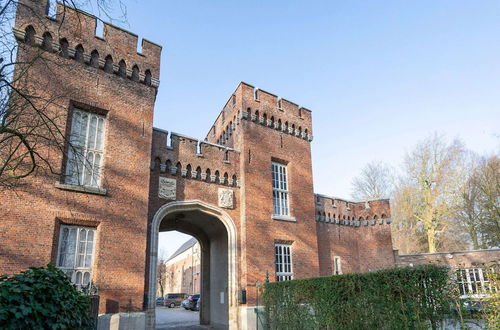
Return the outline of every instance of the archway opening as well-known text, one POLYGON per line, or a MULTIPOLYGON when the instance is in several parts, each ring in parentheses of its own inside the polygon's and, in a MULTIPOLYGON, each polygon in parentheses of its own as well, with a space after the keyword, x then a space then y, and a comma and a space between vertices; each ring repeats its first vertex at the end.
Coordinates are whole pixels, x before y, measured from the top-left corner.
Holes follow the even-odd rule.
MULTIPOLYGON (((236 321, 235 305, 236 295, 236 258, 235 254, 236 238, 236 231, 233 222, 226 213, 210 205, 200 202, 175 202, 174 205, 166 205, 158 211, 153 222, 150 258, 152 274, 157 275, 158 247, 158 238, 160 232, 176 231, 190 235, 196 239, 200 247, 199 288, 200 299, 199 324, 210 325, 216 328, 227 329, 236 321)), ((154 315, 154 301, 157 296, 157 287, 156 276, 150 276, 151 282, 155 284, 150 288, 150 297, 148 310, 154 315)))

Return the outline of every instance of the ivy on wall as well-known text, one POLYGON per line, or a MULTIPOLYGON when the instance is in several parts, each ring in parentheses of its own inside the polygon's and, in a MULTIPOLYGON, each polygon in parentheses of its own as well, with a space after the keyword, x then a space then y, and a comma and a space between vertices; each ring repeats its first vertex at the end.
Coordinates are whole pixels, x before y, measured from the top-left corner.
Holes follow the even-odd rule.
POLYGON ((264 317, 268 329, 423 329, 437 328, 441 320, 450 315, 452 292, 449 279, 449 268, 432 265, 423 265, 411 268, 397 268, 362 274, 351 274, 268 283, 265 284, 264 297, 265 308, 264 317))

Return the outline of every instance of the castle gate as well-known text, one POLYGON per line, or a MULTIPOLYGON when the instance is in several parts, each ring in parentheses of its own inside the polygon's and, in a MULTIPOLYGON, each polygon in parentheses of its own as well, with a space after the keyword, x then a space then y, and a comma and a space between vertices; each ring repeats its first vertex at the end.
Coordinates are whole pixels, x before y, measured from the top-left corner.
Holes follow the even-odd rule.
POLYGON ((202 253, 201 260, 201 296, 200 323, 224 328, 237 329, 237 317, 238 313, 237 296, 237 236, 236 227, 230 216, 219 208, 205 202, 196 200, 192 201, 177 201, 166 204, 159 208, 152 221, 150 233, 149 265, 149 282, 147 308, 147 319, 146 323, 147 329, 155 329, 155 315, 156 279, 159 232, 174 230, 191 235, 199 241, 202 253))

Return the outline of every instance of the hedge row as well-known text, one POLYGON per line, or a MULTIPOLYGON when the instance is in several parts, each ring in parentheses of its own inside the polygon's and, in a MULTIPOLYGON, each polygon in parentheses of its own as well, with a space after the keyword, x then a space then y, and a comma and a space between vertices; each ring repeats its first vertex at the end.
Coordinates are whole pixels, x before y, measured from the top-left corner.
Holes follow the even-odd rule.
POLYGON ((266 283, 264 291, 265 312, 264 316, 267 329, 399 329, 423 329, 436 328, 440 321, 450 313, 452 291, 450 287, 448 268, 431 265, 423 265, 411 268, 397 268, 362 274, 352 274, 278 282, 266 283))

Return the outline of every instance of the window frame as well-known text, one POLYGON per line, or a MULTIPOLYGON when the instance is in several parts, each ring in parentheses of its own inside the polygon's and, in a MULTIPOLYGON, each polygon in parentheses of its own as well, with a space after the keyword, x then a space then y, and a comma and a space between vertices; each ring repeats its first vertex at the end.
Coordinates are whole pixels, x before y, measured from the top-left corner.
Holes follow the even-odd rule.
POLYGON ((293 279, 293 255, 292 244, 276 243, 274 244, 275 256, 275 269, 276 281, 284 281, 293 279), (284 258, 288 256, 289 258, 288 263, 284 258), (288 249, 288 253, 286 253, 286 248, 288 249), (278 257, 281 257, 279 261, 278 257), (288 265, 288 271, 286 270, 288 265))
MULTIPOLYGON (((92 283, 95 258, 95 251, 97 236, 97 227, 62 224, 59 227, 59 237, 57 249, 56 267, 70 277, 71 282, 80 290, 85 286, 90 285, 92 283), (76 231, 74 253, 73 267, 60 266, 63 240, 63 235, 64 229, 69 229, 67 230, 75 229, 76 231), (80 235, 82 230, 93 231, 92 248, 90 256, 91 261, 89 267, 85 266, 81 267, 77 265, 78 257, 81 253, 79 251, 79 246, 81 238, 80 235), (84 285, 83 285, 84 277, 87 271, 89 274, 89 283, 84 285), (83 284, 76 283, 77 273, 81 273, 81 283, 83 284), (71 271, 71 275, 67 274, 71 271)), ((85 240, 84 257, 84 266, 85 264, 85 260, 88 256, 87 251, 88 235, 85 240)))
POLYGON ((341 257, 339 256, 334 256, 333 261, 333 275, 342 275, 343 273, 342 274, 341 257))
MULTIPOLYGON (((485 269, 478 267, 474 268, 462 268, 456 269, 455 274, 455 279, 459 290, 460 298, 464 299, 469 298, 482 298, 486 297, 492 293, 497 292, 499 288, 496 288, 486 276, 485 280, 485 269), (471 278, 471 275, 474 275, 474 279, 471 278)), ((488 271, 495 272, 495 268, 492 268, 488 271)))
POLYGON ((287 164, 282 163, 275 161, 271 161, 271 171, 273 203, 273 217, 291 217, 290 206, 290 200, 289 175, 288 168, 287 164), (276 167, 277 171, 274 171, 276 167), (287 212, 283 212, 284 209, 287 212))
POLYGON ((103 180, 105 151, 107 125, 106 114, 102 111, 93 111, 84 106, 73 105, 70 112, 69 117, 67 140, 67 150, 64 161, 64 169, 62 181, 64 185, 93 189, 101 189, 103 180), (84 144, 81 146, 74 145, 76 132, 73 131, 76 113, 84 114, 88 116, 85 128, 85 135, 84 144), (94 115, 96 117, 96 121, 94 141, 94 148, 89 148, 91 122, 94 115), (87 158, 89 153, 93 154, 93 161, 90 173, 87 173, 87 158), (98 148, 99 134, 99 126, 102 122, 102 127, 100 141, 100 149, 98 148), (100 156, 99 163, 96 170, 94 164, 96 155, 100 156), (72 167, 71 162, 75 163, 77 173, 72 173, 72 167), (82 159, 82 162, 76 158, 75 152, 77 152, 82 159), (89 174, 91 176, 89 185, 85 182, 89 174), (97 177, 93 185, 95 174, 97 177), (76 183, 74 178, 76 176, 76 183))

